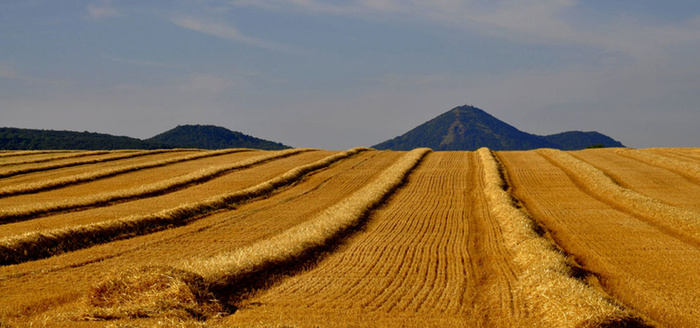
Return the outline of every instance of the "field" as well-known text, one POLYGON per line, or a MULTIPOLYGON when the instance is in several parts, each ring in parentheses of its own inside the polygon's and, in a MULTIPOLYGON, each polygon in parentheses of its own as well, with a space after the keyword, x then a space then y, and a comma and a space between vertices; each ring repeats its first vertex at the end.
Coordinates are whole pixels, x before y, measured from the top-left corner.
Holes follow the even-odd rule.
POLYGON ((345 151, 306 149, 271 151, 240 149, 209 151, 186 149, 150 151, 88 151, 0 152, 0 327, 548 327, 700 327, 700 149, 596 149, 567 152, 549 149, 518 151, 433 152, 426 148, 405 152, 356 148, 345 151))

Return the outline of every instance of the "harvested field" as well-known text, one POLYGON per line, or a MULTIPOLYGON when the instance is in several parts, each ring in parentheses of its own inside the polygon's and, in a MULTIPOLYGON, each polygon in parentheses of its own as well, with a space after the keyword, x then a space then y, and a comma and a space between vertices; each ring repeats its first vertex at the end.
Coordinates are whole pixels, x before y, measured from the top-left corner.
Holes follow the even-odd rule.
MULTIPOLYGON (((515 224, 489 210, 484 168, 473 152, 443 152, 430 155, 411 177, 404 188, 390 200, 389 205, 377 212, 361 233, 347 241, 347 246, 331 255, 318 266, 248 300, 229 320, 230 324, 241 323, 265 326, 277 320, 292 326, 305 326, 309 320, 323 326, 367 325, 367 321, 384 326, 549 326, 579 326, 615 320, 613 316, 596 318, 581 295, 547 295, 537 300, 548 282, 542 281, 536 283, 537 290, 518 285, 528 268, 517 263, 517 251, 502 234, 505 228, 499 220, 509 226, 515 224), (583 319, 572 318, 567 322, 565 313, 573 308, 551 309, 568 297, 574 298, 575 312, 583 313, 583 319), (527 305, 534 298, 551 313, 542 313, 527 305), (557 297, 558 302, 553 306, 548 299, 557 297), (348 313, 356 314, 348 323, 348 313)), ((576 294, 576 289, 565 291, 576 294)))
POLYGON ((153 150, 151 151, 116 151, 104 153, 105 152, 95 152, 94 155, 77 158, 71 157, 46 163, 29 163, 17 165, 11 165, 3 168, 0 172, 0 178, 15 176, 36 172, 48 171, 62 168, 94 164, 106 162, 155 154, 167 152, 178 152, 181 150, 153 150))
MULTIPOLYGON (((70 186, 74 186, 78 184, 113 177, 122 174, 138 171, 142 173, 148 169, 159 168, 173 164, 192 161, 230 154, 250 151, 245 149, 226 149, 228 150, 200 152, 175 156, 168 154, 158 154, 148 158, 152 161, 137 160, 135 164, 129 164, 127 159, 124 163, 120 162, 118 166, 106 166, 100 170, 96 171, 91 171, 80 174, 70 175, 66 176, 64 171, 59 178, 45 180, 41 180, 29 183, 10 185, 0 189, 0 197, 14 196, 33 193, 70 186), (162 160, 157 158, 162 156, 162 160)), ((159 178, 163 174, 175 176, 179 171, 172 166, 169 166, 167 170, 157 171, 148 171, 144 176, 160 180, 168 178, 166 177, 159 178)), ((123 188, 124 181, 108 181, 104 186, 111 187, 123 188)), ((206 161, 202 161, 188 164, 207 167, 214 164, 206 161)), ((67 193, 64 189, 63 194, 67 193)))
POLYGON ((501 298, 501 294, 484 292, 483 287, 508 293, 508 283, 514 275, 508 264, 513 257, 503 246, 498 233, 493 233, 495 221, 490 220, 483 192, 473 186, 479 185, 478 166, 472 153, 462 152, 430 153, 422 165, 410 176, 405 186, 390 199, 389 205, 377 211, 358 234, 348 239, 343 246, 311 270, 293 277, 245 302, 237 312, 229 318, 229 323, 268 324, 278 321, 291 326, 303 325, 308 318, 322 326, 360 325, 365 319, 375 323, 417 325, 420 321, 432 326, 443 324, 452 325, 463 323, 467 326, 502 319, 502 323, 513 323, 517 309, 488 297, 501 298), (344 312, 358 315, 350 322, 338 321, 344 312), (492 311, 493 317, 485 315, 487 310, 492 311), (484 271, 498 273, 489 276, 484 271))
MULTIPOLYGON (((160 182, 195 172, 207 167, 219 166, 262 155, 260 152, 246 151, 179 162, 151 168, 130 170, 135 166, 150 165, 150 163, 161 163, 163 159, 149 157, 149 161, 144 164, 129 164, 116 167, 106 167, 105 170, 88 172, 83 174, 69 176, 65 179, 42 180, 34 183, 13 185, 0 189, 0 193, 4 194, 6 190, 8 195, 0 199, 0 206, 4 207, 28 205, 35 205, 39 203, 66 201, 72 198, 88 197, 97 194, 141 187, 141 186, 160 182), (34 192, 17 192, 18 189, 44 189, 34 192), (101 177, 104 172, 110 173, 123 170, 127 171, 104 177, 101 177), (46 185, 55 185, 50 188, 45 188, 46 185), (81 179, 84 175, 87 179, 81 179)), ((173 159, 171 154, 160 155, 153 155, 167 159, 173 159)), ((194 155, 201 156, 206 154, 185 155, 189 158, 194 155)), ((137 161, 143 163, 145 159, 137 161)))
POLYGON ((0 152, 0 169, 56 166, 0 178, 0 189, 52 184, 82 176, 83 180, 0 197, 0 214, 18 208, 85 199, 101 194, 132 193, 133 197, 0 222, 0 254, 15 259, 0 265, 0 327, 150 327, 157 326, 226 327, 517 327, 699 327, 700 247, 695 239, 700 233, 700 183, 689 168, 700 166, 698 149, 611 149, 564 152, 549 150, 493 153, 484 148, 476 152, 403 152, 354 149, 350 151, 294 150, 288 153, 245 150, 220 151, 181 150, 160 152, 128 151, 93 154, 89 152, 0 152), (208 177, 157 192, 138 194, 133 191, 200 174, 208 177))
MULTIPOLYGON (((688 179, 697 184, 700 184, 700 162, 700 158, 692 160, 688 160, 684 157, 678 158, 664 156, 664 151, 643 150, 619 149, 615 153, 656 166, 668 169, 688 179)), ((680 154, 690 154, 693 152, 687 151, 680 154)))
POLYGON ((59 159, 74 158, 81 157, 104 154, 108 153, 108 151, 76 151, 72 152, 60 153, 62 152, 42 153, 38 152, 29 154, 22 156, 18 159, 8 159, 8 157, 0 157, 0 166, 18 165, 23 164, 41 163, 59 159))
POLYGON ((700 183, 664 167, 657 166, 614 153, 608 151, 592 150, 590 151, 574 152, 570 154, 594 166, 611 178, 618 184, 623 187, 668 204, 700 213, 700 202, 697 201, 700 194, 700 183))
POLYGON ((677 159, 697 164, 697 161, 700 160, 700 151, 697 149, 691 149, 669 148, 654 148, 650 149, 646 149, 641 151, 649 153, 677 159))
POLYGON ((80 153, 85 151, 75 150, 57 150, 35 151, 30 150, 28 151, 20 151, 4 150, 0 152, 0 160, 4 160, 7 158, 20 156, 25 158, 29 158, 38 157, 41 155, 50 154, 55 154, 57 155, 71 153, 80 153))
MULTIPOLYGON (((0 179, 0 188, 30 183, 34 183, 61 178, 111 169, 117 167, 122 167, 126 165, 131 165, 144 162, 145 161, 165 159, 183 155, 201 153, 201 151, 192 150, 173 153, 165 152, 166 153, 145 154, 141 156, 134 157, 130 157, 99 163, 99 165, 73 165, 65 166, 57 165, 49 170, 30 172, 0 179)), ((70 160, 67 164, 74 164, 76 160, 70 160)), ((43 164, 48 166, 48 162, 43 164)))
MULTIPOLYGON (((611 296, 637 311, 653 323, 668 327, 700 327, 700 313, 697 306, 700 301, 700 247, 660 228, 635 212, 631 212, 615 197, 601 198, 575 177, 571 176, 536 152, 502 152, 498 154, 505 166, 515 197, 521 200, 531 215, 549 230, 559 245, 587 270, 596 275, 602 286, 611 296)), ((679 189, 670 192, 681 194, 688 191, 679 189)))
MULTIPOLYGON (((21 200, 29 199, 26 204, 8 208, 0 213, 0 221, 9 222, 20 221, 55 212, 103 206, 113 202, 147 198, 164 194, 182 189, 190 185, 198 185, 212 194, 223 189, 212 187, 212 183, 219 182, 228 183, 227 179, 215 180, 220 176, 226 177, 227 173, 237 170, 244 169, 276 159, 286 157, 306 150, 294 150, 275 152, 253 156, 245 156, 228 164, 217 165, 194 171, 187 174, 143 184, 136 187, 119 189, 109 192, 105 192, 101 189, 96 189, 92 184, 80 188, 76 197, 70 198, 60 198, 60 192, 54 202, 36 203, 34 201, 47 198, 51 200, 50 196, 56 193, 43 193, 26 197, 17 197, 21 200)), ((196 197, 206 197, 206 194, 197 193, 196 197)))
POLYGON ((357 190, 377 175, 381 170, 395 161, 402 154, 391 153, 367 152, 351 157, 309 177, 293 188, 287 189, 267 199, 243 205, 239 209, 225 211, 199 220, 191 225, 65 254, 47 259, 1 268, 0 274, 3 292, 0 296, 0 304, 4 306, 12 303, 12 295, 21 289, 26 297, 22 304, 13 308, 18 309, 42 307, 53 300, 70 297, 74 300, 85 293, 91 285, 104 278, 106 274, 121 268, 147 264, 167 265, 197 256, 210 256, 246 245, 260 239, 267 238, 308 219, 357 190), (47 287, 63 281, 64 284, 47 291, 47 287), (32 287, 26 285, 27 281, 33 281, 32 287), (42 272, 47 268, 54 268, 49 272, 42 272), (17 287, 14 292, 9 290, 17 287))

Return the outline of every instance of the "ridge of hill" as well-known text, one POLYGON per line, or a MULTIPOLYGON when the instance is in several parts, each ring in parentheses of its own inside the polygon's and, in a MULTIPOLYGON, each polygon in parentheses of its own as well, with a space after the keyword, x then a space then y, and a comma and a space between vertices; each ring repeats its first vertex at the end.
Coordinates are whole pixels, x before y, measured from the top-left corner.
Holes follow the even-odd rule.
POLYGON ((145 140, 149 142, 176 146, 186 148, 215 149, 238 148, 250 148, 270 150, 279 150, 292 148, 283 144, 253 137, 236 131, 232 131, 225 128, 211 125, 178 125, 177 127, 145 140))
POLYGON ((585 132, 575 131, 565 132, 548 136, 540 136, 521 131, 476 107, 466 105, 457 107, 430 120, 409 131, 402 135, 378 144, 371 147, 376 149, 407 150, 422 147, 427 147, 437 151, 460 150, 475 150, 482 147, 487 147, 493 150, 524 150, 542 148, 552 148, 569 150, 582 149, 592 145, 599 144, 605 147, 624 147, 622 144, 609 137, 597 132, 585 132))
POLYGON ((569 131, 561 133, 543 136, 542 137, 548 141, 560 146, 556 148, 563 150, 573 150, 582 149, 594 145, 602 145, 605 147, 625 147, 623 144, 601 133, 594 131, 585 132, 581 131, 569 131))
POLYGON ((59 130, 26 129, 20 128, 6 128, 0 128, 0 149, 5 150, 106 150, 129 149, 168 149, 177 147, 150 142, 130 137, 90 132, 82 132, 59 130))
POLYGON ((161 149, 184 148, 212 149, 233 148, 248 148, 274 150, 291 148, 282 144, 253 137, 216 126, 185 125, 180 126, 145 140, 123 136, 116 136, 102 133, 33 129, 14 128, 8 127, 0 128, 0 150, 106 150, 129 149, 161 149))

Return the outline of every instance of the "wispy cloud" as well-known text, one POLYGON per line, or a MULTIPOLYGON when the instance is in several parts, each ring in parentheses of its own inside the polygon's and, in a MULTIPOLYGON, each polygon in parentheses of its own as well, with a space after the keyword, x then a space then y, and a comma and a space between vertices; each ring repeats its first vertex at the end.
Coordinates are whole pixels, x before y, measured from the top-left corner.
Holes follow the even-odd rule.
POLYGON ((120 12, 112 5, 110 1, 101 1, 99 2, 95 2, 88 4, 87 8, 89 17, 94 20, 99 20, 104 18, 120 16, 120 12))
POLYGON ((700 16, 689 20, 670 23, 666 25, 653 25, 642 19, 635 20, 633 16, 628 16, 624 20, 600 22, 591 17, 582 18, 583 24, 573 23, 568 15, 577 11, 581 3, 577 0, 506 0, 487 2, 472 0, 410 0, 406 1, 392 0, 353 0, 341 3, 322 0, 236 0, 231 3, 236 6, 252 6, 269 10, 293 10, 319 14, 343 15, 370 19, 377 18, 386 19, 387 15, 416 18, 455 28, 477 31, 488 35, 520 42, 552 44, 564 43, 594 46, 613 52, 623 53, 636 59, 644 59, 662 55, 664 51, 680 44, 700 41, 700 16))
MULTIPOLYGON (((366 13, 371 9, 367 2, 373 1, 349 1, 341 4, 337 3, 327 3, 322 1, 310 0, 236 0, 231 3, 235 6, 242 6, 255 7, 270 10, 278 10, 299 9, 313 12, 324 13, 329 13, 343 15, 357 15, 362 13, 366 13)), ((389 0, 385 2, 394 2, 389 0)))
POLYGON ((179 67, 179 66, 172 64, 162 62, 134 59, 128 59, 105 55, 106 56, 102 56, 107 59, 115 62, 128 64, 137 66, 146 67, 157 67, 170 68, 179 67))
POLYGON ((289 53, 300 53, 301 51, 286 45, 275 42, 248 36, 243 34, 234 26, 227 23, 209 21, 201 18, 197 18, 189 16, 179 16, 171 18, 171 22, 178 26, 191 30, 227 40, 246 44, 255 47, 275 51, 289 53))
POLYGON ((12 64, 5 62, 0 62, 0 78, 3 78, 21 82, 35 84, 56 85, 63 84, 63 82, 45 78, 33 76, 23 73, 19 70, 15 68, 12 64))

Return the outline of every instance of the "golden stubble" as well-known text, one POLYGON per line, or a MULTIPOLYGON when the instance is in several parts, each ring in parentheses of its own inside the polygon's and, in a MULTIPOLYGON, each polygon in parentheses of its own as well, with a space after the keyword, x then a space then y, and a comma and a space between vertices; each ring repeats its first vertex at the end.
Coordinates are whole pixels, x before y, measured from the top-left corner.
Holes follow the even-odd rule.
MULTIPOLYGON (((377 206, 396 188, 402 183, 407 175, 420 161, 430 149, 417 149, 406 154, 393 165, 385 170, 374 180, 350 196, 328 208, 316 217, 271 237, 233 251, 220 254, 210 258, 193 259, 174 264, 170 267, 145 267, 136 271, 143 273, 147 291, 146 293, 140 279, 133 279, 133 272, 124 276, 110 277, 93 289, 103 291, 111 286, 123 286, 126 278, 135 288, 120 293, 100 292, 100 295, 114 295, 121 298, 127 293, 135 293, 134 296, 126 296, 130 302, 116 302, 108 300, 101 296, 98 302, 87 300, 92 309, 87 309, 87 316, 99 316, 106 311, 111 315, 124 318, 133 317, 133 307, 139 308, 138 303, 132 300, 141 299, 138 295, 149 294, 143 306, 151 309, 153 301, 171 294, 173 285, 181 285, 181 281, 190 288, 184 295, 210 295, 208 288, 237 281, 239 277, 260 274, 274 266, 289 265, 312 249, 328 244, 347 229, 357 224, 372 209, 377 206), (191 278, 165 284, 149 284, 148 280, 171 281, 167 272, 185 272, 184 276, 191 278), (129 308, 121 308, 122 303, 129 303, 129 308)), ((154 307, 160 309, 151 315, 163 315, 187 305, 174 304, 167 308, 154 307)), ((218 309, 218 302, 213 301, 205 307, 218 309)), ((183 298, 185 304, 195 304, 190 296, 183 298)), ((232 286, 241 289, 247 286, 232 286)))
POLYGON ((487 148, 482 148, 477 151, 484 169, 485 190, 490 210, 501 226, 505 243, 515 255, 514 261, 522 270, 514 283, 514 292, 525 301, 524 323, 530 326, 547 327, 593 327, 606 323, 625 320, 631 315, 618 305, 581 281, 574 278, 565 256, 546 239, 536 233, 533 220, 515 206, 512 195, 504 189, 506 187, 499 164, 487 148))
MULTIPOLYGON (((294 168, 281 175, 248 188, 217 195, 201 201, 181 205, 152 214, 131 216, 119 219, 41 231, 31 232, 21 235, 0 239, 0 261, 7 264, 27 261, 110 241, 125 236, 139 235, 154 232, 172 225, 180 225, 192 219, 217 210, 231 207, 254 198, 263 196, 271 193, 278 188, 291 184, 309 173, 366 150, 366 148, 359 147, 335 154, 315 162, 294 168)), ((291 150, 254 158, 233 164, 240 167, 245 167, 277 157, 292 154, 291 150)), ((210 172, 209 168, 203 171, 210 172)))

